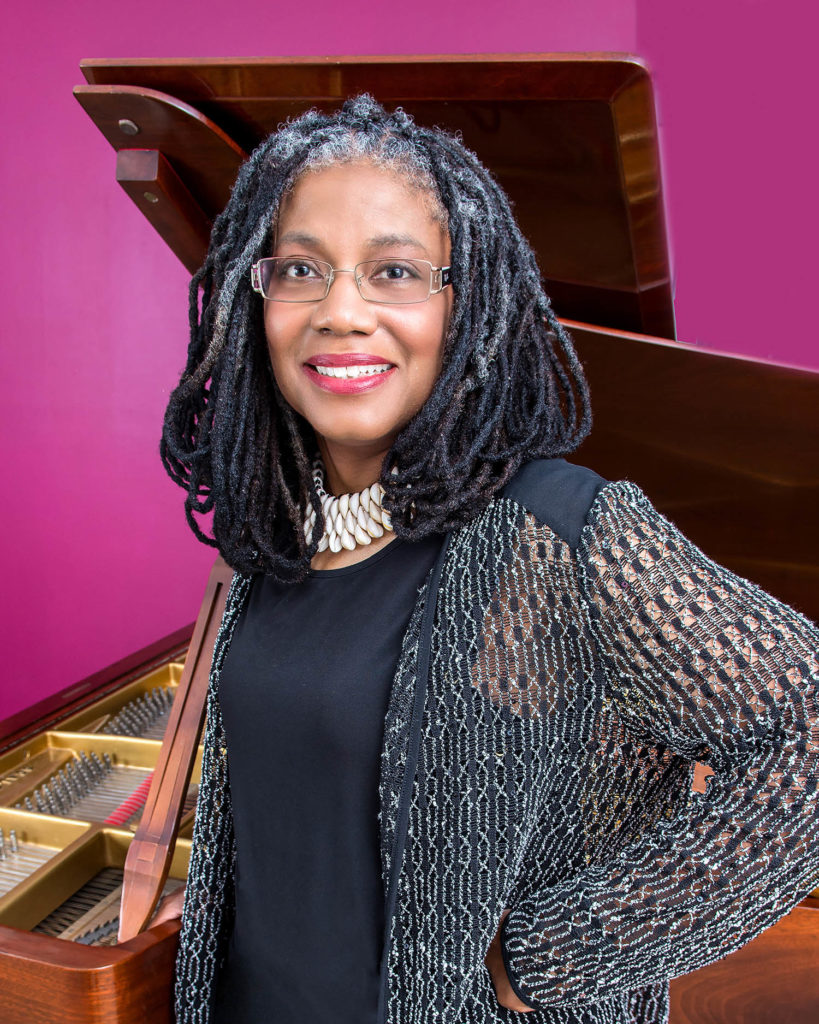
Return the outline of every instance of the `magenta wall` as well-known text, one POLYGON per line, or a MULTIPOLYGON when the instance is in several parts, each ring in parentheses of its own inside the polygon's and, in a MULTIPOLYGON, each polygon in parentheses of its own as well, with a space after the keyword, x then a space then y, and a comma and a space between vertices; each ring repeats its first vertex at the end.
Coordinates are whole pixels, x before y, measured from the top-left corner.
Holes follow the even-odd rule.
MULTIPOLYGON (((183 625, 195 616, 213 552, 195 543, 182 518, 181 494, 164 475, 156 453, 162 413, 169 388, 183 363, 186 340, 186 275, 114 182, 114 154, 71 96, 81 57, 611 50, 642 52, 657 67, 676 256, 681 337, 708 345, 819 367, 819 359, 802 328, 807 319, 800 191, 807 177, 791 158, 799 148, 800 105, 789 102, 798 74, 787 51, 769 48, 769 22, 782 16, 783 4, 765 0, 714 0, 706 22, 704 2, 677 6, 657 19, 664 5, 642 0, 505 0, 498 2, 419 0, 398 24, 383 5, 365 19, 333 0, 313 2, 307 27, 298 6, 248 0, 228 19, 223 2, 203 0, 194 5, 147 0, 136 11, 98 0, 66 5, 55 0, 34 6, 16 3, 4 19, 3 64, 6 74, 0 109, 7 151, 0 165, 0 195, 5 233, 0 280, 6 317, 2 348, 3 560, 8 571, 4 593, 0 717, 22 708, 183 625), (753 305, 764 300, 786 318, 786 330, 776 329, 753 305), (741 47, 732 38, 737 18, 746 26, 741 47), (764 134, 751 118, 762 102, 764 134), (702 43, 704 32, 716 33, 717 42, 702 43)), ((799 26, 789 25, 781 36, 799 43, 799 26)))
POLYGON ((817 176, 815 34, 807 0, 686 0, 672 4, 648 0, 637 0, 637 52, 646 57, 654 70, 663 142, 665 187, 676 267, 677 335, 688 342, 819 369, 815 307, 817 261, 815 240, 819 223, 817 176))

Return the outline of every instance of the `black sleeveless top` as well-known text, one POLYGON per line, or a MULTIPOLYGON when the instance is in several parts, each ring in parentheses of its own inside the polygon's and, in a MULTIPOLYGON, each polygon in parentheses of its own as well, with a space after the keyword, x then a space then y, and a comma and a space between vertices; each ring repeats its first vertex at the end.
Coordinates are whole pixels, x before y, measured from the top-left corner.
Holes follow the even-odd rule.
POLYGON ((217 981, 214 1018, 217 1024, 305 1024, 375 1024, 384 923, 384 898, 379 847, 378 786, 384 718, 402 641, 419 589, 441 548, 440 535, 413 544, 395 540, 365 561, 346 568, 312 572, 304 583, 286 586, 257 576, 221 672, 218 691, 228 741, 230 786, 237 850, 235 923, 225 967, 217 981))

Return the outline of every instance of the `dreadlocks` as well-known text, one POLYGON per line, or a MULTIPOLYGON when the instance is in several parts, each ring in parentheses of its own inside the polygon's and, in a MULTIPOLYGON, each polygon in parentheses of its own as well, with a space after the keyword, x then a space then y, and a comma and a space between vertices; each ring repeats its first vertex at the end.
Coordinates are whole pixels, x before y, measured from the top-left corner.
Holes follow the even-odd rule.
POLYGON ((262 301, 251 289, 249 266, 270 251, 273 227, 282 199, 302 173, 331 164, 363 159, 394 170, 430 197, 433 217, 449 226, 454 297, 441 373, 427 402, 397 437, 381 468, 385 499, 397 536, 414 539, 466 523, 531 458, 565 456, 590 432, 591 416, 587 385, 573 346, 551 309, 533 253, 513 217, 507 197, 478 158, 450 133, 418 126, 401 108, 389 114, 368 95, 361 95, 330 116, 313 110, 279 128, 254 151, 239 173, 228 204, 214 225, 206 260, 190 283, 190 343, 185 371, 168 401, 160 450, 167 472, 186 491, 185 516, 198 539, 217 547, 230 566, 246 572, 266 572, 283 582, 304 578, 318 542, 306 543, 302 526, 308 501, 319 517, 314 539, 322 536, 323 516, 310 471, 316 444, 311 427, 285 402, 272 373, 265 342, 262 301), (205 534, 194 517, 212 513, 212 538, 205 534))

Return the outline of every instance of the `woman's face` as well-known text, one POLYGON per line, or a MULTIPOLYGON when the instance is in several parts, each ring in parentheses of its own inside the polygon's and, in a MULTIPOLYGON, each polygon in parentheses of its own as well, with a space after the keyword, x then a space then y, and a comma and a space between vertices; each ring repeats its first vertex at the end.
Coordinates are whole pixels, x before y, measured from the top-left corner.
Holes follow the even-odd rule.
MULTIPOLYGON (((332 455, 368 458, 387 451, 398 433, 426 401, 440 372, 452 297, 450 286, 423 302, 402 305, 374 303, 362 299, 351 273, 337 274, 325 300, 312 302, 265 301, 265 330, 273 372, 286 401, 311 424, 332 455), (345 378, 331 374, 340 367, 369 366, 368 374, 355 378, 356 370, 344 370, 345 378)), ((450 243, 446 229, 431 216, 431 198, 416 188, 411 188, 398 173, 378 168, 367 162, 354 162, 305 173, 280 206, 273 256, 304 256, 323 261, 338 269, 351 269, 362 261, 386 257, 421 258, 436 267, 449 265, 450 243)))

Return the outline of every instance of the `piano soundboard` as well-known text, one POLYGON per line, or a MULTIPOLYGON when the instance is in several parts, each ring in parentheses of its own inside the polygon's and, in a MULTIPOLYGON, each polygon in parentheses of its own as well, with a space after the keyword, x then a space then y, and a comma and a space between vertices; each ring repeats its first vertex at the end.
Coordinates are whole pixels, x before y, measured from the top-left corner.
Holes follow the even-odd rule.
MULTIPOLYGON (((142 814, 183 665, 170 662, 80 709, 59 723, 57 728, 36 735, 0 756, 0 924, 87 945, 113 945, 116 941, 124 859, 142 814)), ((185 883, 200 768, 198 759, 184 804, 180 834, 164 894, 185 883)))

